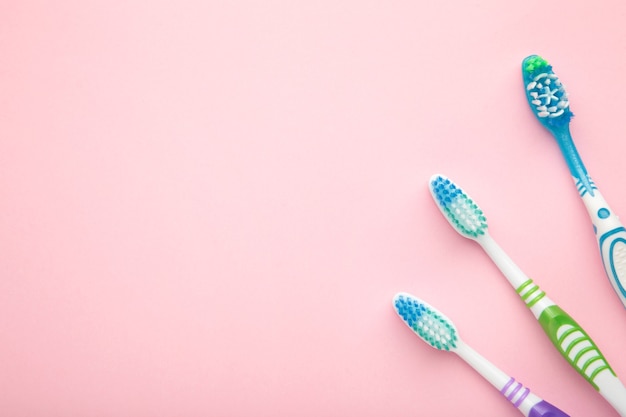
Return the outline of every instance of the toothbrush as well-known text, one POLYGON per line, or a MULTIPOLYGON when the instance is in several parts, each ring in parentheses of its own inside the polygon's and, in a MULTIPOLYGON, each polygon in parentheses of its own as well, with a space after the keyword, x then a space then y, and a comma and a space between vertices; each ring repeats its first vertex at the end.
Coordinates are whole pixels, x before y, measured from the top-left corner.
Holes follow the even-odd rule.
POLYGON ((626 230, 616 215, 612 211, 587 172, 571 137, 569 123, 574 114, 570 111, 568 96, 562 84, 546 60, 535 54, 524 59, 522 65, 522 73, 528 101, 533 112, 539 121, 555 138, 564 157, 579 193, 591 219, 605 271, 614 290, 622 303, 626 308, 626 230))
POLYGON ((595 344, 583 329, 563 310, 552 301, 511 259, 489 234, 486 218, 482 211, 464 191, 449 179, 441 175, 434 175, 430 181, 430 190, 437 205, 448 221, 459 234, 477 242, 490 257, 532 312, 553 344, 570 365, 586 380, 617 410, 621 417, 626 417, 626 389, 595 344))
POLYGON ((502 371, 460 339, 456 328, 451 320, 427 303, 409 294, 399 293, 394 298, 394 305, 397 313, 412 330, 423 340, 436 349, 454 352, 464 360, 496 388, 510 402, 526 417, 569 417, 569 415, 534 394, 520 383, 502 371))

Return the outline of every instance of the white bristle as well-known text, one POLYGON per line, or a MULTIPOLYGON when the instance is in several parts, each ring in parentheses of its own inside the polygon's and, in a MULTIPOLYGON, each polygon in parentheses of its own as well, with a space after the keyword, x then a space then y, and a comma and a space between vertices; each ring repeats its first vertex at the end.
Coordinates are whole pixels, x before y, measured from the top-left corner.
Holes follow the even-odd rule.
MULTIPOLYGON (((549 117, 552 118, 557 117, 563 114, 564 112, 565 111, 561 109, 561 110, 558 111, 558 112, 550 114, 549 117)), ((543 117, 545 116, 540 116, 543 117)))

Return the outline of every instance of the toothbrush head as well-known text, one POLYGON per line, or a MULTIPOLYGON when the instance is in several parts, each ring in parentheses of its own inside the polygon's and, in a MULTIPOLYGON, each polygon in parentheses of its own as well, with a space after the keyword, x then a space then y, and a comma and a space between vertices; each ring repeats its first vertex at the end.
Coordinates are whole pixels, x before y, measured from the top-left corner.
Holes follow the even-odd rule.
POLYGON ((455 326, 447 317, 423 301, 407 293, 398 293, 394 298, 393 302, 397 313, 410 328, 424 341, 436 349, 448 351, 457 347, 457 343, 459 340, 455 326))
POLYGON ((488 225, 485 217, 482 211, 462 189, 445 176, 439 175, 434 175, 430 180, 429 185, 432 196, 443 214, 456 231, 467 238, 475 239, 486 233, 488 225))
POLYGON ((552 132, 556 129, 568 126, 573 114, 570 110, 568 96, 563 85, 552 69, 552 66, 544 59, 537 55, 531 55, 523 60, 522 65, 522 73, 527 99, 532 110, 536 117, 546 128, 552 132))

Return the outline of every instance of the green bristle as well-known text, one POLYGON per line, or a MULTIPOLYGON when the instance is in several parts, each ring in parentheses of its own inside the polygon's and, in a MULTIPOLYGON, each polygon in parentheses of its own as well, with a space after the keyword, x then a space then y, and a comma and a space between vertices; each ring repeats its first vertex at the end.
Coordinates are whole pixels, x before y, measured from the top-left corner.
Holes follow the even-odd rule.
POLYGON ((550 64, 543 58, 537 55, 529 57, 524 63, 524 71, 531 74, 537 72, 544 70, 550 64))

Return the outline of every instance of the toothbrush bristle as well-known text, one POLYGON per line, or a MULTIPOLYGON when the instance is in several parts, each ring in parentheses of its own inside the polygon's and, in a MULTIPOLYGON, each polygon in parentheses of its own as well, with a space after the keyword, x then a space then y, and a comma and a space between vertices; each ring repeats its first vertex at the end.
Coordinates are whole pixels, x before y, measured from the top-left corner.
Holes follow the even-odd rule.
POLYGON ((430 189, 434 199, 450 223, 458 232, 466 237, 473 239, 485 234, 487 227, 487 221, 482 211, 462 189, 455 184, 449 179, 440 175, 436 175, 431 178, 430 185, 430 189))
POLYGON ((568 96, 562 83, 552 69, 552 66, 544 59, 537 55, 533 55, 524 59, 522 65, 523 78, 527 97, 530 106, 539 121, 547 128, 556 128, 564 126, 568 124, 573 116, 569 106, 568 96))
POLYGON ((449 351, 451 349, 457 347, 458 338, 456 329, 453 323, 446 317, 431 306, 417 298, 408 294, 402 293, 396 295, 394 299, 394 306, 397 313, 410 328, 423 340, 436 349, 449 351))

